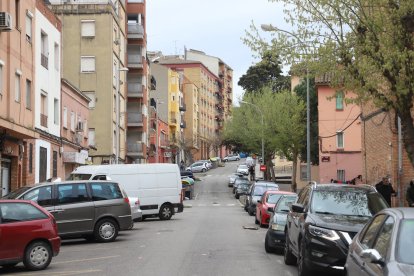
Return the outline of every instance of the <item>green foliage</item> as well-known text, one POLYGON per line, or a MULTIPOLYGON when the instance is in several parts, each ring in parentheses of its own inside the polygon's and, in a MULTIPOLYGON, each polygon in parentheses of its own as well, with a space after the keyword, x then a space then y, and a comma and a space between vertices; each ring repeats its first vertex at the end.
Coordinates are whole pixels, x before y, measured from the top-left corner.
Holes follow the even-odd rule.
POLYGON ((281 63, 279 58, 274 51, 267 50, 262 53, 262 60, 256 64, 249 67, 246 73, 239 80, 238 85, 242 87, 245 91, 250 92, 256 92, 260 91, 263 87, 267 86, 271 86, 273 91, 277 92, 290 89, 290 77, 282 75, 281 63))

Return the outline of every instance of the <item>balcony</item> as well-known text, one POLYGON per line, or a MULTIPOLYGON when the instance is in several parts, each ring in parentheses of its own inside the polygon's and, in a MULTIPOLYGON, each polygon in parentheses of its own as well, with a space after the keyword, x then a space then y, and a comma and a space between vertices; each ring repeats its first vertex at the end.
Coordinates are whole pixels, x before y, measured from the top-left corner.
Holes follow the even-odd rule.
POLYGON ((133 98, 143 98, 143 85, 140 83, 128 83, 128 97, 133 98))
POLYGON ((181 127, 182 129, 186 128, 186 122, 185 121, 181 121, 180 125, 180 129, 181 127))
POLYGON ((143 26, 137 23, 128 23, 128 39, 143 39, 144 37, 144 30, 143 26))
POLYGON ((144 155, 144 146, 143 142, 138 142, 140 141, 133 143, 128 143, 127 146, 127 155, 133 157, 143 157, 144 155))
POLYGON ((173 125, 176 125, 177 123, 177 118, 176 114, 177 116, 176 112, 170 112, 170 118, 169 123, 173 125))
POLYGON ((135 68, 142 69, 143 67, 143 59, 141 54, 130 54, 132 53, 128 54, 128 67, 131 68, 135 68))
POLYGON ((47 124, 48 119, 48 116, 44 114, 40 114, 40 125, 44 127, 48 127, 48 122, 47 124))
POLYGON ((128 124, 127 122, 128 127, 142 127, 143 125, 143 116, 141 112, 127 112, 128 124))
POLYGON ((179 106, 179 111, 186 111, 186 106, 183 102, 183 104, 179 106))
POLYGON ((45 54, 41 53, 41 65, 47 69, 48 69, 48 58, 45 54))

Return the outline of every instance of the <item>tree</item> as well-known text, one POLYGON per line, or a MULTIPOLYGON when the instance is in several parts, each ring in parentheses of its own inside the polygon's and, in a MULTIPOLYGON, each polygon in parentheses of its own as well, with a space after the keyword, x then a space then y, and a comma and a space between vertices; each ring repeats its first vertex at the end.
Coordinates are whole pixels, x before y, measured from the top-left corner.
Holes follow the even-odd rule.
MULTIPOLYGON (((296 164, 297 158, 304 145, 302 141, 305 134, 306 126, 303 121, 305 114, 305 103, 297 96, 289 91, 284 91, 277 93, 273 93, 272 88, 266 87, 254 94, 246 94, 243 100, 253 104, 260 108, 261 113, 251 105, 243 104, 239 107, 234 109, 232 119, 226 122, 224 129, 224 138, 228 141, 236 141, 244 151, 251 152, 261 152, 261 139, 264 138, 265 157, 267 168, 273 168, 272 161, 274 154, 280 154, 285 156, 290 160, 294 162, 294 170, 292 176, 292 189, 296 192, 296 164), (264 125, 261 125, 261 114, 264 116, 264 125)), ((266 174, 268 179, 271 173, 274 181, 274 174, 268 170, 266 174)))
POLYGON ((290 78, 287 76, 283 76, 280 62, 279 58, 274 51, 268 50, 262 53, 262 60, 256 64, 249 67, 246 73, 239 80, 238 85, 242 87, 245 91, 250 92, 255 92, 260 91, 263 87, 271 85, 273 91, 290 90, 290 78))
MULTIPOLYGON (((318 135, 318 104, 316 91, 314 79, 310 79, 309 84, 310 108, 310 138, 311 146, 310 144, 311 158, 311 163, 316 165, 319 164, 319 151, 318 144, 319 146, 318 135)), ((296 86, 294 90, 299 98, 306 102, 306 96, 307 92, 306 79, 302 80, 300 84, 296 86)), ((300 159, 304 162, 306 162, 306 147, 304 147, 300 153, 300 159)), ((306 140, 306 136, 304 136, 302 142, 305 146, 307 142, 306 140)))
MULTIPOLYGON (((401 118, 403 141, 411 163, 414 164, 414 123, 412 113, 414 89, 414 0, 329 0, 270 0, 285 4, 286 21, 294 26, 292 33, 276 31, 271 46, 278 50, 278 55, 291 64, 302 61, 314 75, 328 77, 332 87, 340 87, 347 91, 352 91, 358 94, 357 102, 371 101, 379 107, 393 112, 401 118)), ((256 27, 252 26, 251 31, 247 33, 245 42, 256 50, 269 48, 266 42, 261 39, 256 27)))

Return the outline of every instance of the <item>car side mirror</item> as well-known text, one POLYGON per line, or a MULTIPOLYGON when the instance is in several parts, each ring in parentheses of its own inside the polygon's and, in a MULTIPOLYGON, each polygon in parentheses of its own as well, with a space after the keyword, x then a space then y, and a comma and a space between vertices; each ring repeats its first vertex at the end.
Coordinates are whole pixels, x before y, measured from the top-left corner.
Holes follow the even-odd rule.
POLYGON ((259 203, 263 203, 262 202, 260 199, 256 201, 259 203))
POLYGON ((294 203, 293 205, 292 203, 291 209, 293 212, 300 213, 304 213, 304 207, 303 205, 298 203, 294 203))
POLYGON ((271 213, 275 212, 274 211, 274 208, 272 207, 268 207, 267 211, 271 213))
POLYGON ((384 266, 384 260, 376 249, 364 249, 360 254, 361 258, 368 260, 372 263, 382 265, 380 266, 384 266))

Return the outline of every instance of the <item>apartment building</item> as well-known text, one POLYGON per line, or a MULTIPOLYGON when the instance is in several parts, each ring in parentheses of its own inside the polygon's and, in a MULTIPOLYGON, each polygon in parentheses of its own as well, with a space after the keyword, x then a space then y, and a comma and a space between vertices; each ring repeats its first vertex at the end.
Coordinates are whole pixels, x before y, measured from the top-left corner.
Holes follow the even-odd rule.
POLYGON ((363 161, 362 150, 361 121, 360 116, 361 110, 360 106, 354 103, 346 103, 346 99, 356 98, 355 94, 351 92, 346 93, 338 89, 333 88, 329 86, 329 80, 328 76, 323 76, 315 79, 317 90, 318 100, 319 154, 319 177, 321 183, 328 183, 332 180, 344 183, 362 175, 362 159, 363 161))
MULTIPOLYGON (((159 118, 157 114, 157 101, 153 98, 151 98, 150 103, 150 131, 149 129, 150 137, 150 145, 149 152, 148 163, 171 163, 172 152, 170 148, 169 131, 169 126, 167 122, 159 118)), ((158 107, 161 103, 159 100, 158 107)))
POLYGON ((87 164, 89 145, 89 138, 94 140, 94 137, 88 137, 88 133, 89 109, 92 102, 89 98, 67 80, 62 78, 61 85, 62 90, 61 97, 62 104, 61 115, 61 147, 59 153, 63 161, 63 170, 61 178, 66 180, 70 173, 79 166, 87 164), (75 120, 75 113, 79 117, 75 120))
POLYGON ((0 48, 0 161, 1 165, 0 174, 0 196, 4 195, 17 188, 25 185, 34 183, 36 167, 34 159, 35 155, 34 141, 25 139, 35 139, 40 136, 35 130, 35 114, 40 111, 36 109, 34 92, 35 82, 34 68, 36 60, 34 30, 34 18, 37 1, 33 0, 25 1, 0 1, 0 48))
POLYGON ((198 102, 199 88, 193 83, 184 75, 181 84, 181 90, 183 93, 186 110, 184 114, 184 122, 186 126, 184 129, 184 153, 185 157, 184 158, 187 164, 197 161, 193 157, 199 150, 199 136, 198 138, 199 126, 198 117, 199 111, 198 102))
MULTIPOLYGON (((66 1, 50 0, 49 6, 62 22, 63 42, 62 53, 62 76, 89 98, 90 116, 88 123, 88 131, 85 130, 85 136, 94 138, 88 140, 93 149, 89 152, 89 156, 94 164, 126 163, 126 126, 127 116, 125 107, 127 102, 126 85, 126 28, 126 1, 104 0, 70 0, 66 1)), ((75 121, 73 125, 77 126, 84 120, 74 113, 75 121)))
POLYGON ((146 56, 147 35, 146 34, 146 0, 129 0, 127 4, 127 44, 128 62, 127 66, 129 70, 127 78, 128 83, 127 102, 127 112, 128 116, 127 131, 127 163, 146 163, 148 158, 149 138, 149 94, 148 90, 155 87, 155 80, 149 77, 149 65, 146 56))

